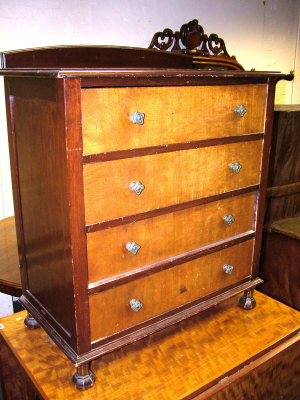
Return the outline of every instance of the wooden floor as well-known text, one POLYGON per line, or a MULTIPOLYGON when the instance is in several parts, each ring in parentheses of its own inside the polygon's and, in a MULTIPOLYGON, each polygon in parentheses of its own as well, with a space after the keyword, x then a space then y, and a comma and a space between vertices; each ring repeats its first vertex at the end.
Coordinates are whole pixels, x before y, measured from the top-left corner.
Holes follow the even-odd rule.
MULTIPOLYGON (((78 392, 70 381, 74 370, 73 365, 41 329, 30 331, 23 324, 25 311, 0 320, 4 327, 0 332, 2 337, 2 348, 8 346, 41 398, 46 399, 140 400, 224 399, 245 400, 249 399, 270 400, 280 399, 295 400, 300 398, 300 313, 256 291, 257 307, 250 311, 245 311, 237 307, 237 296, 182 322, 119 350, 106 355, 92 363, 92 368, 97 378, 94 387, 85 392, 78 392)), ((2 371, 5 383, 9 384, 6 355, 2 351, 2 371)), ((17 384, 14 376, 13 381, 8 390, 16 390, 17 384)), ((15 400, 19 397, 9 397, 15 400)))

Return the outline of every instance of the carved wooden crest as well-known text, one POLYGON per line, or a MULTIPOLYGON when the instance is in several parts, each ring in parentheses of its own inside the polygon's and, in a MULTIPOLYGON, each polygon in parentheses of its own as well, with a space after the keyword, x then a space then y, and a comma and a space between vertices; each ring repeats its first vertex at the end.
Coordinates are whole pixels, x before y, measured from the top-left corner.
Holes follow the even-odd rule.
POLYGON ((224 40, 214 33, 209 35, 205 34, 202 26, 198 24, 198 20, 194 19, 188 23, 182 25, 180 31, 173 32, 171 29, 167 28, 160 32, 155 33, 149 46, 149 48, 156 48, 163 51, 170 50, 171 52, 188 54, 193 56, 194 63, 203 64, 208 63, 217 65, 218 64, 231 69, 239 69, 243 70, 243 68, 236 60, 234 56, 229 56, 228 52, 227 52, 224 40), (202 59, 202 57, 206 57, 206 59, 202 59))

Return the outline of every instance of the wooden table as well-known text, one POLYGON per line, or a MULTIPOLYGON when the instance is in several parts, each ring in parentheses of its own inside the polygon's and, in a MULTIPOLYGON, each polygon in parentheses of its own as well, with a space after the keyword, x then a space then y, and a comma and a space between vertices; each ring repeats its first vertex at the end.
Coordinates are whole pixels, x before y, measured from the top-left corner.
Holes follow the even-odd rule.
POLYGON ((21 288, 21 283, 19 265, 16 234, 14 217, 10 217, 0 221, 0 292, 17 297, 21 296, 22 291, 21 288))
POLYGON ((156 400, 208 399, 213 400, 232 399, 271 400, 282 399, 295 400, 300 398, 300 313, 256 291, 257 308, 247 312, 237 307, 237 297, 228 300, 212 308, 142 340, 106 355, 94 361, 91 367, 98 377, 93 388, 85 392, 78 392, 70 381, 73 367, 56 345, 52 343, 42 329, 31 331, 24 327, 23 320, 26 314, 23 312, 3 318, 0 322, 4 327, 0 330, 2 379, 8 399, 35 399, 36 393, 41 399, 156 400))

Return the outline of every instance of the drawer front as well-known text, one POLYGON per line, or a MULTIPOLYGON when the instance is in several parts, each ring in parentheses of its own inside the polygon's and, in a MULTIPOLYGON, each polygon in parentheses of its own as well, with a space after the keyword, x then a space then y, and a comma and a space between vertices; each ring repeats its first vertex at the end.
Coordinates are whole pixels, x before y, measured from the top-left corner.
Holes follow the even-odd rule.
POLYGON ((90 296, 90 315, 91 337, 92 342, 119 331, 169 310, 208 294, 214 291, 235 283, 251 275, 251 270, 253 246, 253 240, 226 249, 152 275, 90 296), (140 301, 143 305, 136 313, 129 304, 132 299, 140 301), (230 265, 234 267, 231 274, 225 273, 223 269, 224 264, 230 265))
POLYGON ((156 262, 215 242, 245 232, 250 231, 253 227, 253 212, 255 197, 255 192, 247 194, 167 214, 88 234, 87 239, 89 282, 90 283, 156 262), (136 254, 125 247, 131 243, 137 243, 140 247, 136 254), (234 222, 229 225, 222 219, 226 215, 234 216, 234 222))
POLYGON ((225 192, 259 183, 262 145, 262 140, 251 141, 168 153, 84 165, 84 187, 86 224, 91 224, 151 210, 225 192), (140 181, 145 187, 139 196, 129 188, 130 182, 140 181), (229 165, 238 161, 243 166, 238 174, 230 169, 229 165))
POLYGON ((84 154, 92 154, 120 150, 199 140, 213 138, 262 132, 264 131, 266 90, 266 85, 234 85, 236 86, 182 87, 110 88, 82 89, 82 125, 84 154), (135 112, 139 112, 145 115, 143 124, 132 123, 129 116, 135 112), (242 104, 245 106, 247 111, 242 117, 234 112, 234 108, 242 104))

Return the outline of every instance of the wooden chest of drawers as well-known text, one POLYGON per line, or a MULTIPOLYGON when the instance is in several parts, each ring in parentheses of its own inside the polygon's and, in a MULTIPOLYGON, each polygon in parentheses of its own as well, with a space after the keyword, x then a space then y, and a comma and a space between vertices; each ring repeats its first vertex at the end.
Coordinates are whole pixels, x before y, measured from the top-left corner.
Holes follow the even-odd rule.
MULTIPOLYGON (((43 327, 77 367, 74 380, 80 389, 93 384, 94 377, 87 365, 92 359, 181 320, 238 293, 245 291, 240 304, 246 309, 255 306, 252 290, 261 280, 257 277, 275 85, 279 79, 291 77, 278 74, 234 71, 215 72, 168 68, 125 70, 36 69, 29 62, 31 69, 4 68, 11 158, 23 294, 21 300, 31 315, 43 327)), ((25 323, 35 325, 30 316, 25 323)))

